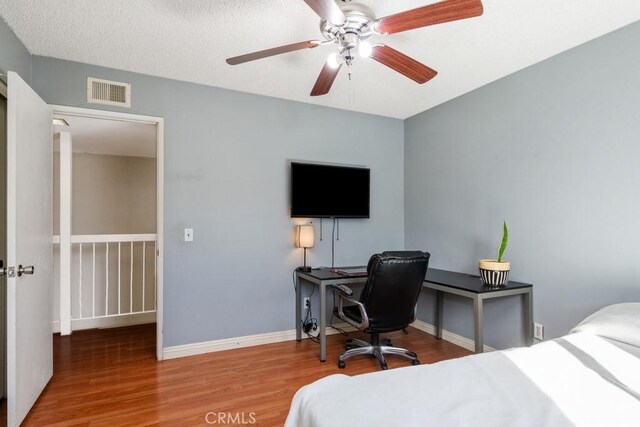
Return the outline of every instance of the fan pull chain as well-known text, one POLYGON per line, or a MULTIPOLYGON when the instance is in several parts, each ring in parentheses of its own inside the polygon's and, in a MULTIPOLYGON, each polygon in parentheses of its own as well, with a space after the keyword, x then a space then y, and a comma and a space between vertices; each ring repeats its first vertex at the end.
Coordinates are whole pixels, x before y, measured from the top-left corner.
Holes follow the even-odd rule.
POLYGON ((348 101, 350 105, 355 105, 356 91, 355 84, 356 86, 356 81, 354 80, 349 80, 348 85, 348 101))
POLYGON ((348 101, 351 105, 355 105, 355 82, 352 78, 353 71, 352 67, 353 63, 353 57, 351 54, 351 50, 349 49, 345 57, 345 62, 347 66, 348 80, 348 101))

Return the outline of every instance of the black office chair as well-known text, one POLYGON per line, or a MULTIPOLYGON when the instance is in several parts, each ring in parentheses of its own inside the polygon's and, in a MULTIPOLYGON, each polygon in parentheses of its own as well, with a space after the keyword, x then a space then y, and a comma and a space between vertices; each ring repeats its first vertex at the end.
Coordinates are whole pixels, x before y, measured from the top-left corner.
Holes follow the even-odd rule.
POLYGON ((420 363, 415 353, 402 348, 393 347, 389 339, 380 339, 380 333, 402 330, 415 320, 415 308, 427 270, 430 254, 419 251, 396 251, 372 255, 367 266, 368 278, 358 301, 351 298, 352 292, 348 287, 338 287, 338 316, 351 325, 371 335, 371 342, 350 338, 346 342, 346 351, 339 356, 338 363, 339 368, 344 368, 346 359, 357 355, 368 354, 377 358, 382 369, 386 371, 387 367, 384 355, 389 354, 399 355, 410 359, 413 366, 420 363), (353 304, 345 306, 345 302, 353 304))

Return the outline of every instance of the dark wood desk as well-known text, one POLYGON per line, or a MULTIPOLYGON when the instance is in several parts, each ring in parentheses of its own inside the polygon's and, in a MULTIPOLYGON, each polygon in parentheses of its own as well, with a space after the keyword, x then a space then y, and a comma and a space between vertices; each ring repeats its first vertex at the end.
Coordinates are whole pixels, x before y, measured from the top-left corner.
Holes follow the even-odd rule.
MULTIPOLYGON (((510 282, 502 287, 486 287, 481 281, 479 276, 429 268, 423 287, 437 291, 436 325, 437 337, 441 339, 442 335, 443 294, 448 293, 470 298, 474 301, 475 350, 478 354, 484 350, 483 329, 483 300, 488 299, 516 295, 523 295, 525 318, 524 327, 528 346, 533 342, 532 299, 532 284, 510 282)), ((338 284, 353 285, 360 285, 366 283, 367 275, 348 276, 332 272, 330 268, 319 268, 306 272, 296 272, 296 295, 295 314, 296 338, 299 342, 302 338, 302 295, 301 284, 306 283, 319 288, 320 306, 318 318, 319 323, 320 359, 323 363, 326 359, 326 287, 338 284)))
POLYGON ((533 342, 533 297, 532 292, 533 286, 530 284, 510 281, 505 286, 497 287, 487 287, 481 280, 479 276, 429 268, 425 280, 424 287, 435 290, 437 294, 436 321, 436 334, 438 338, 442 339, 443 321, 443 294, 448 293, 473 299, 475 352, 480 353, 484 351, 483 322, 483 300, 522 294, 524 317, 524 328, 526 344, 530 346, 533 342))

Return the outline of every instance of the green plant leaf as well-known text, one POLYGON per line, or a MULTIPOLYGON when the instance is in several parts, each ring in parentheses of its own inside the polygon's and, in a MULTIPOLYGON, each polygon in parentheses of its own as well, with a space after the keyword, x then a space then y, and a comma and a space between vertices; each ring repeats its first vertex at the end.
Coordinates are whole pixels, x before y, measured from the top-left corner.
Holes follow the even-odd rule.
POLYGON ((503 254, 507 246, 508 242, 508 229, 505 221, 504 220, 503 225, 503 234, 502 241, 499 248, 498 255, 498 262, 501 262, 503 254))

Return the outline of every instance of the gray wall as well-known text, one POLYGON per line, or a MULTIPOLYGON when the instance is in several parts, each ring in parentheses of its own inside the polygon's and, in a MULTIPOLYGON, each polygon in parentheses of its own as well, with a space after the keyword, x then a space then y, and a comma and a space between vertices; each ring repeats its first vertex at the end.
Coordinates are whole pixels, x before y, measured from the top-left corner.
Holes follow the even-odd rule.
MULTIPOLYGON (((512 263, 511 279, 534 283, 535 320, 545 325, 547 338, 563 334, 592 311, 611 303, 640 300, 640 220, 640 50, 640 23, 636 23, 486 86, 405 121, 405 240, 407 248, 428 248, 432 254, 431 267, 476 273, 477 259, 495 257, 501 236, 502 219, 510 226, 510 243, 505 255, 512 263)), ((519 303, 517 297, 487 303, 485 335, 487 344, 502 348, 521 343, 519 303)), ((473 338, 470 303, 451 297, 445 301, 445 329, 473 338)), ((433 322, 433 296, 425 294, 420 307, 420 318, 433 322)))
MULTIPOLYGON (((165 185, 164 322, 165 346, 169 346, 290 329, 294 328, 294 296, 291 277, 293 269, 302 262, 302 251, 293 247, 293 222, 288 215, 288 163, 291 159, 364 165, 371 168, 371 220, 341 220, 341 238, 336 247, 336 264, 364 264, 372 252, 404 246, 403 121, 258 96, 43 57, 33 57, 33 87, 48 103, 102 109, 85 103, 87 75, 132 83, 132 113, 165 117, 165 185), (184 227, 194 227, 194 243, 182 243, 184 227)), ((330 264, 330 238, 325 226, 325 239, 309 251, 308 261, 315 266, 330 264)))
POLYGON ((27 83, 31 83, 31 76, 32 60, 31 56, 20 40, 16 36, 0 17, 0 73, 4 74, 8 71, 16 71, 27 83))

